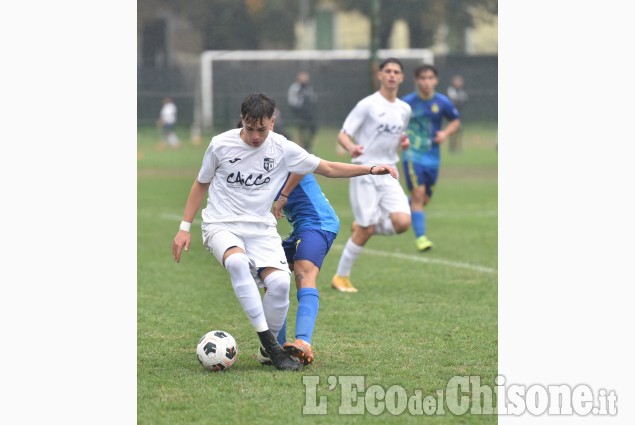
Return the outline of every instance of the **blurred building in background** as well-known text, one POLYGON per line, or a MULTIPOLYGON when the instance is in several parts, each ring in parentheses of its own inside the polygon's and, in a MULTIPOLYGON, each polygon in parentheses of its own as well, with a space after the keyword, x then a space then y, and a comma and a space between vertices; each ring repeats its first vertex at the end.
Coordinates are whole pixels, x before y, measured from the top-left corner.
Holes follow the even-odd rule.
MULTIPOLYGON (((201 89, 201 54, 208 50, 334 50, 369 49, 371 45, 372 3, 376 2, 379 12, 379 47, 386 49, 426 48, 434 52, 434 63, 441 71, 439 87, 446 87, 452 74, 462 74, 470 91, 469 120, 497 120, 498 25, 496 0, 200 0, 192 2, 176 2, 169 0, 138 0, 137 21, 138 71, 138 123, 153 123, 162 99, 167 95, 172 96, 179 108, 180 123, 194 122, 201 89)), ((237 92, 255 87, 280 99, 283 116, 285 112, 282 95, 299 69, 312 67, 313 82, 324 109, 331 113, 318 115, 319 125, 340 125, 346 112, 338 113, 337 101, 347 89, 356 91, 343 98, 359 99, 368 94, 368 85, 342 81, 342 74, 336 68, 348 69, 348 78, 370 78, 354 71, 351 64, 301 61, 294 63, 227 63, 215 70, 216 82, 237 92)), ((415 64, 407 63, 406 77, 411 78, 415 64)), ((414 88, 406 79, 401 95, 414 88)), ((220 101, 221 107, 235 112, 237 105, 224 106, 220 101)), ((341 111, 348 111, 354 105, 344 104, 341 111)), ((246 92, 237 94, 238 98, 243 98, 246 92)))

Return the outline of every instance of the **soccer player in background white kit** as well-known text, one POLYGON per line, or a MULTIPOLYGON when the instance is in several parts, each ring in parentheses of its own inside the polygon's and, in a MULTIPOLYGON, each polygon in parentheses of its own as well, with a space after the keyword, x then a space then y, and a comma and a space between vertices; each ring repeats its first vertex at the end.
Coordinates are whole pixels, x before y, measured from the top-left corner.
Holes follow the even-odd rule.
POLYGON ((247 96, 242 103, 240 116, 243 127, 230 130, 213 138, 204 156, 201 168, 188 197, 180 228, 173 241, 173 254, 176 262, 180 261, 182 250, 188 251, 191 239, 190 226, 207 191, 207 205, 202 214, 202 233, 204 245, 229 272, 234 292, 258 335, 262 345, 275 367, 282 370, 297 370, 300 366, 282 348, 275 339, 285 320, 289 305, 290 273, 276 226, 277 222, 270 210, 275 197, 285 181, 289 172, 304 174, 316 173, 329 177, 351 177, 371 174, 375 175, 390 174, 395 180, 398 176, 397 168, 386 165, 359 165, 325 161, 307 152, 298 145, 273 131, 275 102, 264 94, 256 93, 247 96), (267 289, 262 300, 256 281, 267 289))
POLYGON ((163 133, 162 142, 161 140, 162 146, 166 144, 174 148, 179 147, 180 141, 175 131, 175 128, 177 120, 177 108, 172 98, 168 96, 163 99, 163 105, 160 112, 160 116, 157 123, 162 129, 163 133))
MULTIPOLYGON (((404 78, 403 67, 399 59, 389 58, 381 62, 377 75, 380 85, 379 90, 359 101, 347 117, 338 136, 338 143, 351 154, 353 164, 372 164, 376 162, 390 164, 396 167, 399 160, 398 149, 407 149, 410 145, 405 133, 411 114, 411 106, 397 97, 399 87, 404 78)), ((375 179, 362 177, 350 180, 349 193, 351 208, 354 216, 353 231, 343 250, 336 274, 332 280, 332 287, 343 292, 357 292, 349 277, 353 266, 364 246, 373 234, 388 235, 405 232, 411 224, 410 209, 408 199, 399 182, 393 179, 382 177, 375 179)))

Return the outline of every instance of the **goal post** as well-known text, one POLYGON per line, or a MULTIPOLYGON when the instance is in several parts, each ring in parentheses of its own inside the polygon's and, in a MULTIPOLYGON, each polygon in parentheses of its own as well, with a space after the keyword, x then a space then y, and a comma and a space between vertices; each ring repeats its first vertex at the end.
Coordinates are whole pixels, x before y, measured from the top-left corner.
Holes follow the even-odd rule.
MULTIPOLYGON (((312 83, 321 77, 333 82, 332 89, 322 87, 328 98, 343 93, 337 83, 339 64, 347 63, 351 81, 346 87, 353 87, 353 81, 366 79, 370 50, 358 50, 268 50, 206 51, 201 54, 200 63, 200 87, 195 97, 194 114, 194 128, 204 131, 209 131, 221 121, 227 122, 227 110, 220 121, 215 98, 218 102, 220 88, 237 92, 243 91, 241 99, 247 92, 260 91, 277 94, 278 102, 286 95, 286 90, 298 69, 313 66, 312 83), (223 69, 218 69, 222 63, 228 66, 223 69)), ((379 60, 391 57, 416 63, 434 64, 434 55, 430 49, 380 49, 377 56, 379 60)), ((238 108, 234 105, 233 111, 237 115, 238 108)), ((355 97, 362 98, 361 93, 355 93, 355 97)), ((411 75, 406 70, 406 76, 411 75)), ((329 110, 327 105, 324 110, 329 110)))

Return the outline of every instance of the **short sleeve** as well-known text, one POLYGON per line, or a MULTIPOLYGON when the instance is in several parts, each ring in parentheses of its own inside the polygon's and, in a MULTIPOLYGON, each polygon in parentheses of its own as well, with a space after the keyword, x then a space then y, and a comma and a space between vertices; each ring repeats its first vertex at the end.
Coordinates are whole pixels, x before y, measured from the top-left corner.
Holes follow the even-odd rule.
POLYGON ((198 175, 198 181, 201 183, 210 183, 214 176, 219 163, 218 159, 214 151, 213 146, 211 142, 204 155, 202 165, 198 175))
POLYGON ((368 107, 365 103, 359 102, 351 111, 345 120, 341 130, 345 132, 350 136, 353 136, 357 133, 365 119, 367 112, 368 107))
POLYGON ((313 173, 319 164, 320 159, 314 155, 309 153, 305 150, 295 143, 287 140, 284 149, 284 156, 288 171, 304 175, 313 173))
POLYGON ((458 110, 449 98, 446 98, 445 105, 443 113, 444 117, 450 121, 460 118, 460 114, 458 110))

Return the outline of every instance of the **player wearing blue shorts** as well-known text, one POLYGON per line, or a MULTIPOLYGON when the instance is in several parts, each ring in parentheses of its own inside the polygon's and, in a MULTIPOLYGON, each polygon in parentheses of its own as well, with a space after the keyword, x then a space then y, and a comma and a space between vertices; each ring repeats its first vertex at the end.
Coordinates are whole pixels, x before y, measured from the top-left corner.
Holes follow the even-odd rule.
POLYGON ((426 236, 426 220, 424 208, 428 203, 433 193, 433 187, 437 180, 440 162, 440 144, 460 128, 460 114, 448 97, 435 91, 438 81, 438 71, 434 66, 425 64, 418 67, 414 71, 416 91, 405 96, 402 99, 411 106, 412 113, 406 133, 410 141, 410 149, 403 151, 402 164, 407 186, 410 192, 410 204, 412 225, 417 249, 421 251, 429 250, 434 245, 426 236), (442 130, 442 122, 444 118, 450 123, 442 130))
MULTIPOLYGON (((313 175, 290 174, 273 207, 273 214, 279 219, 284 215, 292 227, 292 232, 282 243, 290 269, 294 272, 297 291, 298 306, 296 316, 295 334, 296 340, 292 342, 286 342, 286 322, 278 334, 278 341, 288 354, 298 359, 305 365, 311 364, 315 358, 310 346, 319 307, 319 294, 316 285, 318 273, 329 250, 338 233, 340 225, 339 218, 323 193, 318 183, 313 175)), ((261 363, 266 363, 267 359, 262 350, 257 357, 261 363)))

